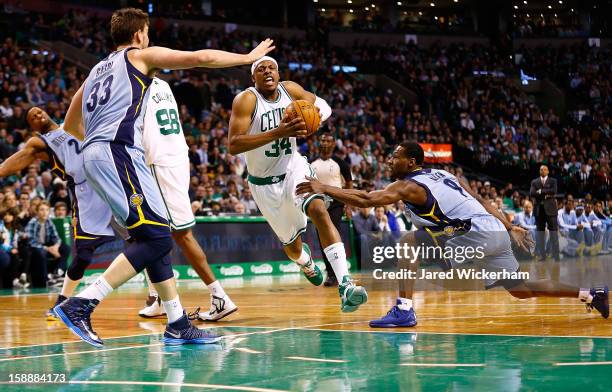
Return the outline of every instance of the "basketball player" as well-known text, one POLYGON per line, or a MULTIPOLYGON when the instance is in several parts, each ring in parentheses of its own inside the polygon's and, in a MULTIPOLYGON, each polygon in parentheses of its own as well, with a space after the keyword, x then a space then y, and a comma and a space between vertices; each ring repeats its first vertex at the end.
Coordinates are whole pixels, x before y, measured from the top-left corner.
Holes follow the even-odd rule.
MULTIPOLYGON (((191 228, 196 223, 188 193, 190 178, 190 165, 187 146, 179 117, 179 111, 170 86, 164 81, 155 77, 150 87, 149 99, 145 116, 143 142, 146 163, 150 166, 162 196, 174 240, 209 289, 211 297, 211 309, 207 312, 198 314, 198 318, 203 321, 216 321, 236 311, 237 307, 223 289, 209 266, 204 252, 194 237, 191 228)), ((161 301, 153 286, 149 283, 149 296, 146 306, 138 314, 143 317, 153 317, 165 314, 161 301)))
POLYGON ((116 220, 127 228, 133 242, 115 259, 102 276, 75 297, 71 297, 54 308, 57 315, 80 338, 97 347, 103 346, 103 342, 92 329, 90 315, 99 303, 113 290, 146 268, 149 277, 159 294, 169 319, 163 339, 165 344, 204 344, 218 341, 221 337, 213 333, 192 326, 179 300, 169 255, 172 248, 171 234, 161 195, 144 158, 142 139, 142 129, 152 78, 157 69, 183 69, 197 67, 226 67, 252 63, 273 49, 270 39, 265 41, 247 55, 243 55, 214 50, 178 51, 160 47, 148 47, 148 14, 133 8, 125 8, 114 12, 111 19, 111 35, 118 48, 94 67, 72 101, 66 117, 66 130, 84 139, 83 148, 85 173, 88 181, 111 208, 116 220))
MULTIPOLYGON (((4 177, 18 173, 38 159, 49 162, 52 166, 51 171, 68 183, 68 189, 71 194, 73 217, 73 236, 76 252, 66 274, 61 291, 54 306, 60 304, 70 296, 78 285, 84 274, 85 269, 91 262, 95 249, 99 246, 114 239, 114 233, 110 223, 112 217, 110 209, 106 204, 95 192, 87 182, 83 168, 83 157, 80 141, 64 131, 60 126, 51 119, 45 111, 37 107, 32 107, 27 113, 27 121, 32 131, 38 133, 26 142, 24 148, 6 159, 0 166, 0 177, 4 177)), ((49 321, 57 319, 52 307, 45 315, 49 321)))
MULTIPOLYGON (((404 142, 397 147, 387 162, 396 181, 389 185, 383 190, 369 192, 357 190, 347 190, 325 185, 313 178, 297 187, 298 194, 324 194, 351 205, 360 207, 383 206, 402 200, 405 204, 411 220, 419 230, 407 233, 404 239, 409 246, 441 246, 445 250, 479 246, 483 248, 484 258, 478 261, 484 270, 499 272, 503 271, 514 272, 519 271, 519 265, 511 249, 511 236, 522 248, 530 244, 531 240, 526 230, 508 222, 504 215, 474 192, 466 182, 443 170, 423 169, 424 152, 420 145, 414 142, 404 142)), ((576 297, 586 304, 588 309, 597 309, 605 319, 609 316, 608 287, 581 289, 549 280, 532 281, 514 280, 489 280, 485 281, 486 289, 501 285, 512 295, 521 299, 535 297, 576 297)), ((399 297, 396 304, 386 316, 370 322, 370 327, 412 327, 418 323, 412 305, 414 278, 400 282, 399 297)), ((420 260, 414 260, 405 266, 406 258, 399 265, 416 272, 420 260)), ((448 268, 459 265, 455 260, 444 260, 448 268)))
MULTIPOLYGON (((311 163, 317 177, 322 183, 342 188, 352 189, 352 176, 350 166, 344 161, 333 154, 335 146, 335 139, 330 132, 324 132, 319 138, 320 156, 311 163)), ((331 220, 335 227, 339 232, 345 205, 334 199, 327 209, 331 220)), ((338 285, 337 279, 321 245, 321 250, 326 267, 327 277, 324 283, 326 287, 338 285)))
POLYGON ((315 194, 305 197, 295 196, 296 185, 315 173, 306 160, 297 150, 296 137, 306 136, 306 125, 300 117, 290 120, 284 116, 284 110, 294 100, 302 99, 314 104, 320 111, 322 122, 331 115, 331 108, 324 100, 306 91, 299 85, 289 81, 279 82, 278 64, 273 58, 265 56, 251 65, 252 79, 255 85, 236 96, 233 102, 229 128, 229 152, 234 155, 245 152, 249 186, 256 204, 282 243, 287 256, 299 265, 307 278, 313 285, 320 285, 323 280, 322 273, 313 261, 308 246, 301 241, 300 234, 306 231, 307 215, 316 226, 326 256, 340 282, 341 311, 351 312, 367 301, 367 292, 363 287, 355 285, 349 276, 345 250, 338 231, 332 223, 321 195, 315 194))

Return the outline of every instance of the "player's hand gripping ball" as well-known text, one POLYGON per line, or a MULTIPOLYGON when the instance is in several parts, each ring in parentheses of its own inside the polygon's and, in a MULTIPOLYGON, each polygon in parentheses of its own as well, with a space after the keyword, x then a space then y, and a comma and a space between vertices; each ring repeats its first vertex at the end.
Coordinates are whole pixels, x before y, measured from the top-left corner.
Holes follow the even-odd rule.
POLYGON ((311 103, 305 100, 296 100, 291 103, 285 110, 285 114, 288 118, 290 120, 297 117, 301 117, 306 125, 307 136, 314 134, 320 127, 321 120, 318 108, 317 108, 311 103))

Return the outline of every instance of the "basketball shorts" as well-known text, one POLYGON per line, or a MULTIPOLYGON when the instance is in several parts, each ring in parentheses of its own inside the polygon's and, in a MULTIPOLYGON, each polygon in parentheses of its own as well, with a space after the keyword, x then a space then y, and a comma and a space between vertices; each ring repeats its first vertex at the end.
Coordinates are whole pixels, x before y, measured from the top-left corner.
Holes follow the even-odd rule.
MULTIPOLYGON (((510 273, 519 271, 519 264, 512 250, 510 237, 506 229, 498 219, 489 215, 473 217, 469 223, 469 229, 465 231, 461 230, 442 229, 436 232, 430 228, 420 228, 416 233, 417 245, 434 246, 442 247, 444 254, 453 256, 427 260, 439 262, 446 268, 456 268, 464 265, 473 264, 469 267, 490 272, 499 272, 506 271, 510 273)), ((484 279, 485 287, 490 288, 503 284, 507 286, 513 282, 503 282, 491 279, 484 279)), ((441 254, 432 251, 437 257, 441 254)))
POLYGON ((305 158, 301 156, 294 156, 290 163, 284 176, 282 175, 264 178, 249 176, 249 184, 254 200, 262 214, 284 246, 291 244, 306 230, 307 220, 306 211, 308 206, 313 200, 318 198, 324 200, 323 195, 313 194, 306 197, 296 195, 295 191, 298 184, 306 181, 306 177, 316 177, 315 173, 305 158))
POLYGON ((190 184, 190 167, 189 160, 186 158, 184 162, 176 166, 163 166, 151 165, 151 171, 160 191, 170 226, 173 231, 182 230, 189 228, 195 225, 195 218, 191 208, 191 203, 188 192, 190 184))
POLYGON ((170 236, 170 231, 161 195, 149 168, 146 164, 142 151, 119 143, 98 142, 88 145, 84 150, 84 167, 87 180, 102 199, 109 205, 114 216, 118 223, 126 227, 131 237, 138 240, 148 240, 170 236))

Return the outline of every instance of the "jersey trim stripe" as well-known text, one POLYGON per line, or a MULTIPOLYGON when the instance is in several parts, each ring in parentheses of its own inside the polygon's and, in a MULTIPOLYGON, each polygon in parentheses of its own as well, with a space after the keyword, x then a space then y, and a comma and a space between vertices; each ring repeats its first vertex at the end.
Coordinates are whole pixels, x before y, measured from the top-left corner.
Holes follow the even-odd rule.
POLYGON ((137 48, 130 48, 124 51, 124 55, 126 70, 131 86, 131 102, 125 113, 124 117, 119 125, 114 141, 131 146, 134 145, 135 124, 139 116, 144 111, 140 108, 146 107, 146 103, 142 104, 144 98, 152 80, 141 72, 130 63, 127 54, 128 51, 137 48))

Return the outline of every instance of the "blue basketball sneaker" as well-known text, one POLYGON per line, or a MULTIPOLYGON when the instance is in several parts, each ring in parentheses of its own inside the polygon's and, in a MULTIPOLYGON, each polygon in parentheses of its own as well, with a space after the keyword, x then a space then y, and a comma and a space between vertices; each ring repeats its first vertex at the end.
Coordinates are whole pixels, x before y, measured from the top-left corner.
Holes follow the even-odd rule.
POLYGON ((600 312, 603 318, 607 319, 609 316, 609 291, 607 286, 602 287, 598 287, 590 289, 590 295, 593 297, 591 302, 586 304, 587 310, 590 312, 593 308, 600 312))
POLYGON ((97 299, 89 299, 77 297, 71 297, 53 308, 54 312, 65 325, 76 335, 84 341, 96 347, 103 347, 103 342, 93 330, 91 324, 90 315, 99 303, 97 299))
POLYGON ((55 303, 46 313, 46 320, 49 321, 56 321, 60 318, 55 314, 54 310, 55 306, 59 305, 60 304, 68 298, 60 294, 57 299, 55 303))
POLYGON ((369 322, 369 326, 373 328, 386 328, 409 327, 413 327, 417 325, 416 315, 413 308, 407 311, 399 308, 400 301, 398 299, 397 305, 392 307, 390 311, 383 317, 369 322))
POLYGON ((187 315, 183 312, 183 316, 179 319, 167 325, 163 337, 163 343, 167 345, 199 344, 209 344, 217 342, 222 339, 222 336, 218 335, 213 332, 199 329, 191 324, 187 315))

